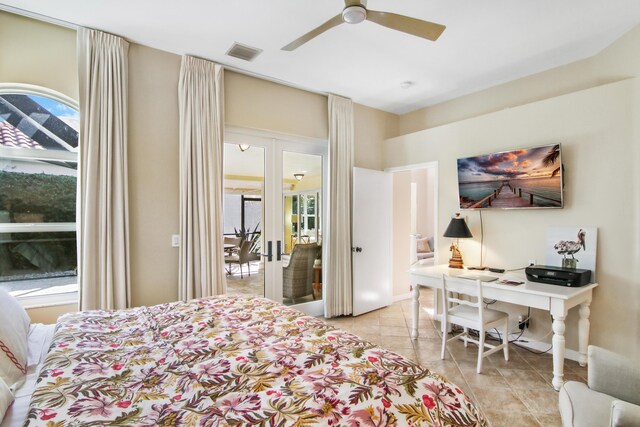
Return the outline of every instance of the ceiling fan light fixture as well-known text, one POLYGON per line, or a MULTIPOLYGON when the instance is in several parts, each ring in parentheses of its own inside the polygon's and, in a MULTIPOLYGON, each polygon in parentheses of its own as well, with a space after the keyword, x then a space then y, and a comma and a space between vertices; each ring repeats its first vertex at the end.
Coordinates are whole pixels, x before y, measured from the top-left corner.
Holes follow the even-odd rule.
POLYGON ((336 15, 327 21, 303 35, 299 37, 292 42, 281 48, 281 50, 288 51, 292 51, 327 31, 344 23, 353 24, 358 24, 365 20, 387 28, 433 41, 437 40, 446 27, 443 25, 410 17, 388 12, 371 10, 366 9, 366 0, 345 0, 345 6, 340 14, 336 15))
POLYGON ((297 181, 301 181, 303 179, 304 175, 303 173, 298 173, 294 174, 294 176, 297 181))
POLYGON ((362 22, 366 19, 367 15, 367 11, 363 6, 359 5, 351 5, 353 6, 348 6, 343 9, 342 16, 344 22, 351 24, 356 24, 362 22))

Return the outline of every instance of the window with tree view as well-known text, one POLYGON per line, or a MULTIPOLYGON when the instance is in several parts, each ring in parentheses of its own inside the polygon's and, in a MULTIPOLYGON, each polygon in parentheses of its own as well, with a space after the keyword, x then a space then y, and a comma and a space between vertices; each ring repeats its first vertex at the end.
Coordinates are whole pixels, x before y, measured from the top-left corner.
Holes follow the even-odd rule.
POLYGON ((76 209, 77 175, 77 158, 79 114, 74 102, 61 95, 45 90, 26 90, 20 86, 16 91, 13 87, 0 86, 0 286, 20 298, 38 298, 41 303, 77 290, 76 209))

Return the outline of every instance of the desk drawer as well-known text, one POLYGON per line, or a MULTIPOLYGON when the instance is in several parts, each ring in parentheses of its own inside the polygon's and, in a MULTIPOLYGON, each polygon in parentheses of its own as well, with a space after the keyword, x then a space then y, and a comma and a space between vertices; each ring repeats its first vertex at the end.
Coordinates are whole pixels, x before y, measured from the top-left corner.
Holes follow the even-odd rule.
POLYGON ((516 304, 549 311, 551 307, 550 298, 547 296, 537 295, 514 290, 506 288, 506 286, 502 286, 498 289, 493 287, 487 287, 485 286, 483 290, 483 297, 490 299, 495 299, 504 302, 516 304))

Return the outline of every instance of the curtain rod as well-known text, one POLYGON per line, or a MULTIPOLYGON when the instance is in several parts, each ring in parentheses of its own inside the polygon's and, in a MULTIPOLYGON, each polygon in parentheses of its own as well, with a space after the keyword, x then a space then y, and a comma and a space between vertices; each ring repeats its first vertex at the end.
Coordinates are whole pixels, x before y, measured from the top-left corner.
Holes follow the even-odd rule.
MULTIPOLYGON (((4 11, 15 14, 71 29, 76 30, 81 27, 80 25, 41 14, 34 12, 0 3, 0 11, 4 11)), ((316 90, 291 83, 286 81, 271 77, 258 73, 239 68, 217 61, 216 61, 226 69, 241 74, 257 78, 296 89, 328 97, 329 93, 316 90)), ((206 60, 213 61, 209 58, 201 58, 206 60)), ((178 53, 172 52, 170 52, 176 54, 178 53)), ((184 55, 189 55, 185 53, 184 55)))
POLYGON ((19 8, 0 3, 0 10, 23 16, 64 27, 75 30, 77 30, 80 26, 76 24, 37 13, 29 11, 19 8))

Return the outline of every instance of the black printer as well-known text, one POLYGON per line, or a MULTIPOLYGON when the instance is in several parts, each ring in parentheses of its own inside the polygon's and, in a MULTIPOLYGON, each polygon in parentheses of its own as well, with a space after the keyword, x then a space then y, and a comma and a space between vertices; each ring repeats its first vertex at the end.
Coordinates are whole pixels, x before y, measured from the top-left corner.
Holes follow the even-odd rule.
POLYGON ((526 278, 530 281, 562 286, 573 287, 578 287, 583 286, 589 283, 591 276, 591 271, 584 269, 572 269, 559 267, 539 265, 533 265, 525 268, 526 278))

